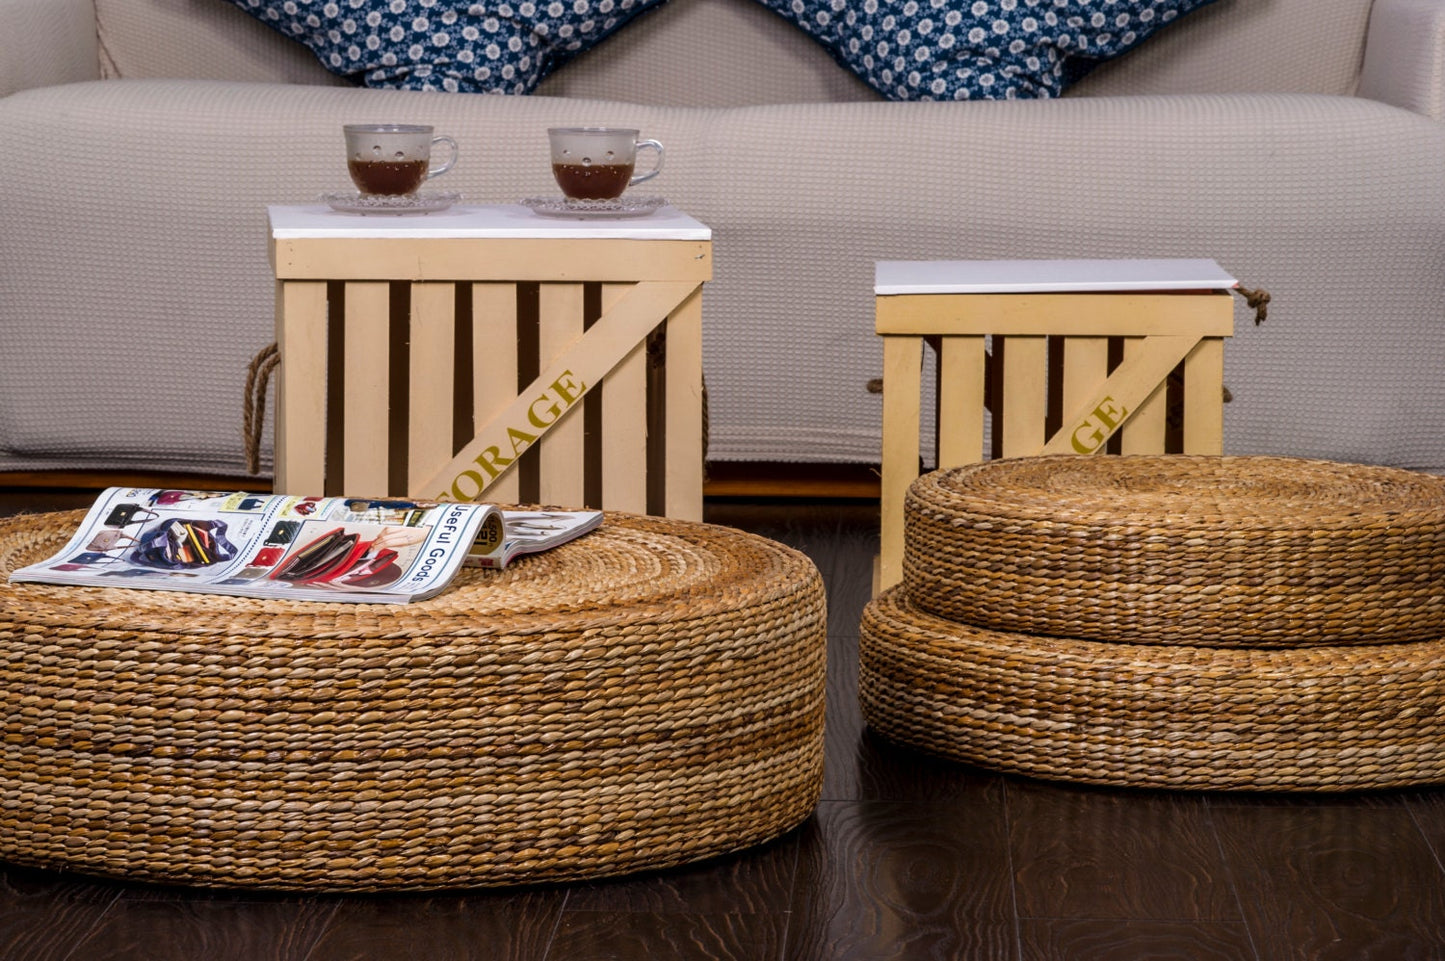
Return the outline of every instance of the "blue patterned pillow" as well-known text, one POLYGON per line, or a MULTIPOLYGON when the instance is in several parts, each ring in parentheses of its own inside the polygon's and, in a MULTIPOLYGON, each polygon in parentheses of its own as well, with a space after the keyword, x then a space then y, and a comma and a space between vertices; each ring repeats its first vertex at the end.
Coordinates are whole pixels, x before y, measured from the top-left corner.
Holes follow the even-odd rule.
POLYGON ((369 87, 526 94, 561 64, 600 41, 638 14, 666 0, 517 0, 513 2, 466 2, 462 0, 228 0, 283 34, 306 44, 329 71, 369 87))
POLYGON ((1174 19, 1213 0, 905 0, 760 0, 764 5, 797 24, 826 47, 836 59, 885 96, 895 100, 1015 99, 1055 97, 1100 61, 1122 54, 1174 19))

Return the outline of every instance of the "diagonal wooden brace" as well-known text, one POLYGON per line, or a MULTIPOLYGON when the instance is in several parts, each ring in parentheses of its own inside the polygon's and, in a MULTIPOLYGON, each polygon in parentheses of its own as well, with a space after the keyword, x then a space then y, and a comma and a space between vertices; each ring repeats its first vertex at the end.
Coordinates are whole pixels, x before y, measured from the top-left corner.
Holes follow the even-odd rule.
POLYGON ((440 500, 474 500, 515 464, 518 456, 573 411, 580 399, 595 385, 601 382, 647 335, 698 288, 697 282, 643 282, 637 283, 580 336, 487 424, 481 426, 472 440, 446 464, 411 494, 418 497, 431 496, 440 500))
POLYGON ((1089 454, 1100 450, 1108 440, 1151 395, 1164 384, 1169 374, 1201 341, 1201 336, 1152 335, 1144 338, 1140 349, 1130 354, 1083 404, 1065 416, 1061 429, 1050 438, 1040 454, 1089 454))

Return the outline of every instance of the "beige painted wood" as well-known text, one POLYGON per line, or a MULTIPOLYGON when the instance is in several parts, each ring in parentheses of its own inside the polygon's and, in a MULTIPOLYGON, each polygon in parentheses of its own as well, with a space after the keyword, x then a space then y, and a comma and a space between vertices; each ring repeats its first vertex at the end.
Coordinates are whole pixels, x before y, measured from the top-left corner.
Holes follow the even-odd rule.
MULTIPOLYGON (((539 442, 539 495, 542 504, 579 509, 584 503, 584 424, 582 409, 589 401, 585 399, 563 408, 555 398, 531 407, 531 415, 551 425, 539 442)), ((544 368, 566 358, 569 351, 582 336, 584 328, 583 285, 549 283, 541 285, 539 296, 539 357, 544 368)))
MULTIPOLYGON (((647 358, 645 340, 635 345, 603 381, 601 427, 603 436, 601 469, 602 505, 604 509, 637 513, 647 513, 647 358)), ((629 288, 631 284, 604 284, 602 288, 602 311, 611 310, 629 288)))
MULTIPOLYGON (((385 286, 384 281, 410 281, 422 287, 461 282, 473 283, 475 356, 472 390, 477 438, 435 471, 424 469, 454 434, 449 425, 412 422, 406 454, 410 493, 423 497, 485 498, 495 502, 515 502, 519 491, 515 457, 537 442, 543 496, 555 502, 581 503, 584 474, 581 415, 571 413, 537 426, 553 401, 570 411, 593 385, 616 377, 611 406, 602 391, 604 507, 646 510, 648 363, 642 343, 655 325, 670 323, 666 397, 653 400, 666 408, 666 512, 678 517, 701 519, 703 471, 700 284, 712 277, 711 241, 547 238, 272 238, 270 253, 278 281, 289 284, 344 280, 385 286), (516 383, 516 283, 531 281, 571 288, 564 314, 581 317, 576 301, 585 282, 604 284, 604 318, 567 349, 558 346, 569 338, 545 319, 541 328, 543 372, 531 385, 516 383), (559 349, 557 363, 546 362, 559 349)), ((386 477, 386 419, 373 431, 361 426, 381 411, 386 388, 379 357, 348 358, 344 376, 371 391, 347 397, 368 413, 347 418, 342 440, 348 464, 342 471, 342 483, 386 477)), ((412 384, 420 385, 445 366, 439 341, 413 344, 412 384)), ((324 458, 325 433, 308 438, 306 451, 324 458)), ((312 393, 325 398, 324 349, 312 393)), ((443 311, 422 292, 418 317, 443 311)), ((543 293, 543 317, 555 315, 553 293, 543 293)), ((420 396, 412 395, 411 407, 421 409, 420 396)), ((348 320, 348 341, 357 332, 348 320)), ((363 312, 361 297, 351 313, 363 312)), ((324 339, 324 306, 319 329, 324 339)), ((278 294, 278 325, 283 310, 278 294)))
POLYGON ((275 238, 272 252, 278 277, 285 279, 321 279, 340 280, 385 278, 416 281, 426 280, 577 281, 711 280, 712 267, 711 242, 678 240, 483 238, 275 238))
POLYGON ((919 470, 922 337, 888 336, 883 338, 883 416, 880 497, 881 520, 879 565, 875 573, 875 589, 880 591, 899 583, 902 578, 904 500, 909 486, 917 478, 919 470))
POLYGON ((1223 452, 1223 397, 1224 342, 1220 338, 1208 338, 1201 341, 1189 354, 1185 362, 1183 449, 1186 453, 1219 455, 1223 452))
MULTIPOLYGON (((484 282, 472 286, 473 388, 474 424, 487 424, 508 406, 518 395, 517 289, 514 283, 484 282)), ((515 465, 510 466, 485 487, 485 497, 479 498, 493 503, 516 504, 519 499, 519 480, 515 465)), ((424 481, 419 488, 415 482, 412 489, 425 489, 424 481)))
POLYGON ((939 364, 938 405, 938 422, 939 428, 937 462, 939 468, 950 468, 978 461, 983 457, 982 441, 984 421, 984 386, 986 355, 985 337, 980 336, 946 336, 941 338, 939 364))
POLYGON ((1016 336, 1010 333, 1005 339, 1002 388, 1003 394, 1002 455, 1006 457, 1026 456, 1037 453, 1045 442, 1045 422, 1047 410, 1047 338, 1040 336, 1016 336))
POLYGON ((279 493, 316 494, 324 492, 326 435, 327 328, 327 295, 325 282, 276 283, 276 337, 281 361, 276 374, 277 390, 274 490, 279 493))
POLYGON ((351 496, 383 496, 388 493, 389 437, 389 284, 382 282, 355 282, 345 285, 344 399, 345 407, 342 413, 344 457, 341 473, 343 489, 351 496))
POLYGON ((455 357, 455 284, 429 282, 412 285, 410 327, 407 471, 409 488, 428 477, 449 460, 452 454, 455 357))
POLYGON ((702 345, 701 287, 696 287, 668 314, 666 331, 665 446, 664 512, 666 516, 684 520, 702 521, 704 453, 702 443, 703 385, 701 361, 702 345))
MULTIPOLYGON (((1132 413, 1122 428, 1119 451, 1123 454, 1149 454, 1164 453, 1165 447, 1167 397, 1167 379, 1172 366, 1132 413)), ((1148 338, 1127 338, 1124 347, 1125 360, 1147 349, 1148 338)))
POLYGON ((1072 411, 1066 410, 1061 428, 1038 453, 1048 454, 1065 453, 1089 454, 1097 452, 1119 427, 1129 421, 1130 417, 1158 387, 1199 339, 1187 336, 1157 336, 1145 339, 1082 405, 1072 411))
POLYGON ((1063 349, 1064 359, 1061 406, 1065 412, 1090 409, 1084 406, 1108 378, 1108 337, 1073 337, 1065 337, 1063 349))
POLYGON ((414 496, 464 500, 472 498, 481 490, 527 446, 551 429, 551 423, 541 423, 532 417, 532 408, 544 397, 562 400, 570 407, 592 385, 601 381, 660 321, 700 288, 693 282, 649 282, 635 284, 580 337, 566 354, 544 367, 539 377, 486 423, 477 427, 477 435, 431 480, 412 492, 414 496))
POLYGON ((1191 332, 1204 336, 1228 336, 1232 334, 1232 304, 1228 291, 1168 293, 940 294, 885 295, 877 297, 876 331, 880 334, 898 333, 924 335, 1008 333, 1022 335, 1129 336, 1191 332))

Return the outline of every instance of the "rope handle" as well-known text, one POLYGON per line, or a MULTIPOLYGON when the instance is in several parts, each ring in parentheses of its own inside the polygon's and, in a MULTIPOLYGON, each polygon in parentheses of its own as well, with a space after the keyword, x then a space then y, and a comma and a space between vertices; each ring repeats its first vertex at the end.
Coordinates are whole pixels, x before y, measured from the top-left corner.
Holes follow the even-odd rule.
POLYGON ((1267 317, 1267 306, 1271 299, 1270 293, 1262 288, 1249 288, 1238 286, 1232 289, 1244 298, 1247 306, 1255 311, 1255 325, 1259 326, 1267 317))
POLYGON ((261 435, 265 417, 266 395, 271 375, 280 361, 278 344, 273 342, 258 352, 249 362, 244 391, 242 425, 245 448, 245 469, 250 476, 259 473, 261 435))

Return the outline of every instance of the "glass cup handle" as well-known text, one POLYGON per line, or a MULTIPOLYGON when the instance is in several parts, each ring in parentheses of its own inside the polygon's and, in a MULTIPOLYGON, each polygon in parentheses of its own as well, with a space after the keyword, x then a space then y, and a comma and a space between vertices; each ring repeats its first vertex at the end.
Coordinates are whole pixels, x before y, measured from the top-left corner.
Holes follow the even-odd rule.
POLYGON ((449 146, 449 155, 445 161, 439 164, 434 161, 426 173, 426 179, 430 179, 445 173, 452 168, 458 158, 458 146, 454 139, 448 136, 437 136, 430 141, 433 147, 439 144, 445 144, 449 146))
POLYGON ((656 161, 652 169, 645 173, 633 176, 629 182, 629 186, 635 185, 657 176, 661 171, 663 164, 664 150, 662 144, 656 140, 645 140, 636 142, 636 149, 640 151, 646 148, 650 148, 656 151, 656 161))

